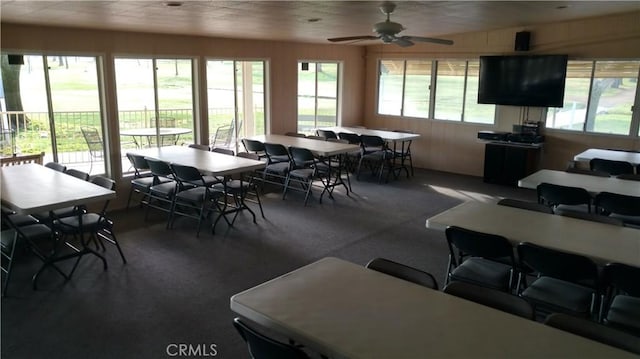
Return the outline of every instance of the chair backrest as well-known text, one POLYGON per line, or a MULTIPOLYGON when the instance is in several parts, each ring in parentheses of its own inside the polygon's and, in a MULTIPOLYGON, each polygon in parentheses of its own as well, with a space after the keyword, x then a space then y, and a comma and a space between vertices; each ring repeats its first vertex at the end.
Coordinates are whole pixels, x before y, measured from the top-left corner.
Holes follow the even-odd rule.
POLYGON ((67 169, 66 168, 65 174, 81 179, 87 181, 89 180, 90 176, 88 173, 75 169, 71 168, 67 169))
POLYGON ((591 170, 601 171, 611 174, 609 175, 616 176, 622 174, 634 174, 634 168, 632 164, 628 162, 624 161, 618 161, 599 158, 594 158, 589 161, 591 170))
POLYGON ((60 164, 56 162, 49 162, 44 165, 44 166, 59 172, 65 172, 67 168, 65 165, 60 164))
POLYGON ((277 341, 262 334, 250 327, 239 318, 234 318, 233 325, 247 344, 251 358, 256 359, 269 359, 273 358, 282 359, 305 359, 309 358, 304 351, 295 346, 277 341))
POLYGON ((347 140, 350 144, 360 144, 361 140, 360 141, 360 137, 358 134, 352 133, 341 132, 338 134, 338 138, 347 140))
POLYGON ((521 297, 505 292, 494 289, 476 285, 470 283, 458 281, 452 281, 443 290, 445 293, 453 295, 487 306, 529 319, 535 319, 535 312, 531 304, 521 297))
POLYGON ((181 165, 173 163, 169 165, 173 173, 175 179, 179 182, 181 186, 187 185, 204 186, 205 183, 200 172, 197 168, 190 166, 181 165))
POLYGON ((309 149, 291 146, 289 148, 289 152, 294 163, 294 167, 299 168, 307 167, 315 163, 315 158, 313 154, 309 149))
MULTIPOLYGON (((96 185, 100 186, 109 190, 115 191, 116 185, 115 181, 107 177, 101 176, 96 176, 92 178, 90 182, 96 185)), ((110 201, 109 199, 105 201, 105 202, 100 213, 100 214, 103 218, 106 214, 107 208, 109 205, 110 201)))
POLYGON ((360 138, 362 146, 366 148, 371 147, 378 147, 382 150, 385 146, 385 142, 380 136, 364 135, 360 135, 360 138))
POLYGON ((306 135, 302 133, 290 132, 286 132, 285 135, 288 136, 295 137, 299 137, 303 138, 307 136, 306 135))
POLYGON ((256 160, 260 160, 260 156, 258 154, 247 152, 239 152, 237 155, 237 157, 239 157, 256 160))
POLYGON ((157 177, 172 178, 173 173, 168 163, 163 161, 158 160, 149 158, 146 158, 150 170, 153 175, 157 177))
POLYGON ((568 167, 565 171, 565 172, 570 173, 582 174, 600 177, 610 177, 610 174, 606 172, 588 169, 573 167, 568 167))
POLYGON ((129 160, 131 164, 134 169, 134 177, 138 178, 142 176, 142 172, 150 170, 149 165, 146 160, 144 156, 133 154, 131 153, 127 153, 127 157, 129 160))
POLYGON ((235 152, 233 150, 226 148, 215 147, 210 150, 213 152, 219 153, 232 156, 236 155, 235 154, 235 152))
POLYGON ((270 163, 275 162, 279 162, 274 158, 276 157, 280 157, 284 158, 289 156, 288 150, 287 149, 284 145, 275 143, 269 143, 265 142, 264 147, 265 151, 270 163))
POLYGON ((220 146, 223 147, 227 147, 230 145, 233 135, 233 127, 230 125, 224 125, 217 128, 213 138, 210 142, 212 147, 220 146))
POLYGON ((479 232, 455 226, 450 226, 444 231, 449 245, 450 253, 453 257, 455 251, 454 247, 466 254, 473 256, 481 257, 489 259, 495 259, 508 257, 514 263, 514 258, 513 247, 507 239, 501 236, 487 233, 479 232))
POLYGON ((631 216, 640 216, 640 197, 607 192, 599 192, 595 198, 595 205, 598 210, 603 210, 610 213, 631 216))
POLYGON ((107 189, 110 190, 115 190, 116 185, 115 181, 109 178, 102 176, 96 176, 92 178, 90 182, 97 185, 107 189))
POLYGON ((103 143, 101 139, 100 134, 97 128, 93 127, 81 127, 81 131, 89 149, 91 156, 96 157, 102 155, 103 147, 103 143))
POLYGON ((429 273, 410 266, 409 266, 383 258, 375 258, 366 264, 366 268, 368 268, 383 273, 420 285, 437 290, 438 286, 437 282, 433 276, 429 273))
POLYGON ((333 138, 338 138, 335 132, 330 130, 323 130, 319 129, 315 131, 317 135, 326 138, 324 139, 333 138))
POLYGON ((329 139, 321 136, 313 135, 308 135, 310 136, 306 136, 306 138, 310 139, 326 141, 326 140, 330 140, 329 139))
POLYGON ((568 217, 586 220, 601 223, 619 226, 623 226, 624 222, 617 218, 607 216, 594 213, 588 213, 568 210, 560 212, 560 215, 568 217))
MULTIPOLYGON (((165 128, 169 128, 176 127, 176 119, 173 117, 160 116, 156 124, 157 127, 165 128)), ((152 118, 152 120, 155 124, 155 118, 152 118)))
POLYGON ((640 297, 640 268, 618 263, 608 263, 603 268, 602 272, 603 284, 606 286, 610 286, 631 296, 640 297))
POLYGON ((544 324, 561 330, 587 338, 599 342, 638 354, 640 354, 640 341, 637 337, 630 334, 587 319, 560 313, 555 313, 550 315, 545 319, 544 324))
POLYGON ((560 204, 569 205, 578 205, 585 204, 590 207, 591 201, 591 195, 583 188, 546 183, 540 183, 537 187, 538 198, 540 203, 545 203, 550 206, 555 206, 560 204))
POLYGON ((523 268, 530 268, 541 275, 555 278, 588 286, 593 288, 597 288, 598 282, 598 272, 597 265, 589 258, 579 255, 556 250, 530 243, 524 242, 517 245, 517 250, 518 256, 523 268))
POLYGON ((552 208, 542 204, 534 202, 520 200, 508 198, 505 198, 498 201, 497 204, 500 205, 512 207, 534 211, 550 214, 554 214, 552 208))
POLYGON ((210 147, 208 145, 202 144, 189 144, 188 147, 191 148, 192 148, 205 151, 210 151, 210 147))
POLYGON ((619 179, 636 181, 640 181, 640 165, 638 165, 638 169, 635 171, 638 173, 634 174, 623 174, 616 176, 619 179))
POLYGON ((247 152, 259 153, 265 151, 265 147, 263 142, 258 141, 244 138, 241 141, 247 152))

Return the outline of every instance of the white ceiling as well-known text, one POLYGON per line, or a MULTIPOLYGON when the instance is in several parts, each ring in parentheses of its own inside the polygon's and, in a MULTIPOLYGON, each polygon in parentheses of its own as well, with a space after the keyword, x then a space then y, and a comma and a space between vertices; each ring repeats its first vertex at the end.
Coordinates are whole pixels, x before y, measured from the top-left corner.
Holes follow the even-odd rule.
MULTIPOLYGON (((1 0, 0 5, 1 22, 67 26, 87 28, 211 36, 218 37, 292 41, 318 43, 328 43, 327 38, 361 35, 372 35, 372 25, 385 19, 379 8, 381 1, 184 1, 136 1, 126 0, 104 1, 49 1, 1 0), (183 6, 175 7, 166 6, 170 2, 180 2, 183 6), (320 19, 314 22, 310 19, 320 19)), ((401 35, 408 35, 446 38, 447 34, 481 31, 511 27, 521 27, 524 31, 528 25, 552 22, 640 10, 640 1, 396 1, 397 7, 390 20, 403 24, 406 29, 401 35)), ((357 44, 371 44, 365 41, 357 44)))

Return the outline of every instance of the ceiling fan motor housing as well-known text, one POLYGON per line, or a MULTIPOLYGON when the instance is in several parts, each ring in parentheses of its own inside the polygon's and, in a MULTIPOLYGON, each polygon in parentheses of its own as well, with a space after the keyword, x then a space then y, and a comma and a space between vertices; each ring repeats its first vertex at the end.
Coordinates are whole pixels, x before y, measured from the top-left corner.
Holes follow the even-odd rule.
POLYGON ((404 28, 401 24, 386 20, 388 21, 380 22, 374 25, 373 32, 377 33, 381 35, 388 35, 392 36, 404 30, 404 28))

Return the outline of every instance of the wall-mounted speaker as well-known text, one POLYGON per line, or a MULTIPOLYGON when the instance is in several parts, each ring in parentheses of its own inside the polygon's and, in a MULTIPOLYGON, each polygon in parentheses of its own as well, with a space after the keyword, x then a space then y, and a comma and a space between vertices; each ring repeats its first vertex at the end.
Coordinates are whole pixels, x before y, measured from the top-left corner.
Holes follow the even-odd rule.
POLYGON ((17 55, 9 54, 7 55, 8 59, 8 64, 13 65, 24 65, 24 59, 23 55, 17 55))
POLYGON ((307 62, 303 62, 302 61, 301 66, 302 71, 308 71, 309 69, 309 63, 307 62))
POLYGON ((530 47, 530 41, 531 33, 526 31, 521 31, 523 32, 518 32, 516 33, 515 42, 515 51, 528 51, 530 47))

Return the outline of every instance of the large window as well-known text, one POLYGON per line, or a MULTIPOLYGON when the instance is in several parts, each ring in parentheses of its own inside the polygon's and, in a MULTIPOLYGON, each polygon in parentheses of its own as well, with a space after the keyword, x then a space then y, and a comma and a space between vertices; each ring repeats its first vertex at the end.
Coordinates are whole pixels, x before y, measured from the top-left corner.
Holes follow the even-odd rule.
POLYGON ((99 62, 97 57, 90 56, 26 55, 12 55, 10 62, 8 55, 2 54, 2 90, 0 94, 1 115, 0 128, 2 135, 1 145, 3 154, 18 153, 28 154, 45 152, 45 162, 54 161, 91 174, 102 174, 106 173, 103 128, 103 118, 100 99, 99 73, 99 62), (92 143, 88 143, 84 135, 89 132, 93 134, 91 138, 92 143))
POLYGON ((378 112, 381 114, 427 118, 429 115, 430 91, 431 87, 431 75, 432 61, 416 60, 417 61, 403 60, 382 60, 379 64, 379 93, 378 112))
POLYGON ((435 119, 481 123, 486 123, 490 124, 494 123, 495 111, 495 105, 477 104, 479 65, 479 61, 451 61, 443 60, 437 62, 436 90, 434 107, 435 109, 434 115, 435 119))
POLYGON ((236 151, 241 150, 238 140, 246 137, 265 133, 265 62, 259 61, 209 60, 207 64, 208 127, 210 136, 209 144, 214 147, 228 148, 236 151))
POLYGON ((640 67, 640 61, 569 61, 565 89, 564 106, 560 108, 549 108, 547 114, 546 127, 569 130, 626 135, 630 134, 633 122, 632 111, 636 96, 640 67))
POLYGON ((495 105, 477 104, 477 98, 479 65, 479 61, 451 60, 381 60, 379 64, 378 114, 424 118, 494 124, 495 110, 495 105), (432 69, 435 65, 436 69, 436 77, 432 76, 432 69))
POLYGON ((322 127, 333 126, 337 125, 338 111, 339 64, 334 62, 299 62, 298 67, 298 118, 297 131, 306 134, 314 134, 316 127, 322 127))

